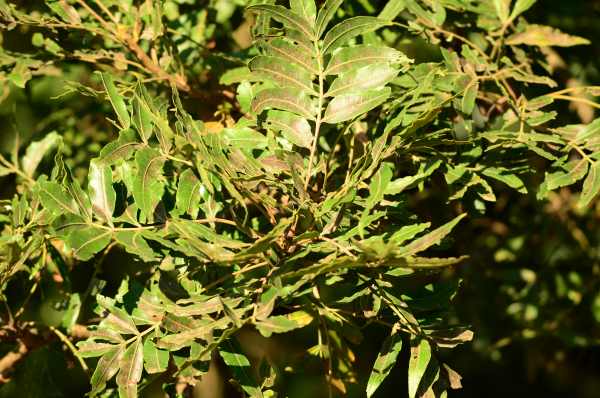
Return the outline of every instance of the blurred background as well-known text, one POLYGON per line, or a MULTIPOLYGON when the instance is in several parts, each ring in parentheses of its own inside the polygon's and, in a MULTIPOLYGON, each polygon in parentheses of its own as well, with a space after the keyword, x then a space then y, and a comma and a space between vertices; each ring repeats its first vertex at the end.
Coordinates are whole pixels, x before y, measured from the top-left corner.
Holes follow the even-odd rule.
MULTIPOLYGON (((598 397, 600 392, 600 202, 584 211, 576 209, 576 198, 569 189, 557 190, 544 203, 537 200, 534 192, 524 196, 499 185, 494 187, 498 201, 454 231, 452 246, 443 249, 458 254, 470 254, 470 260, 443 277, 461 280, 461 287, 455 299, 456 317, 462 322, 472 325, 475 335, 473 342, 445 352, 447 362, 463 375, 463 389, 449 392, 450 397, 598 397)), ((87 163, 116 132, 104 117, 110 113, 109 104, 69 89, 68 81, 94 86, 97 79, 85 63, 68 61, 64 67, 32 79, 22 90, 9 81, 0 84, 0 153, 9 154, 18 138, 20 148, 56 130, 65 140, 65 159, 80 179, 87 172, 87 163)), ((561 86, 600 85, 600 0, 539 0, 526 16, 530 22, 553 26, 571 34, 589 38, 591 45, 558 50, 549 55, 556 79, 561 86)), ((11 382, 0 385, 0 397, 82 397, 88 385, 78 365, 69 363, 58 341, 34 351, 21 363, 11 382)), ((168 0, 166 19, 175 22, 180 14, 199 5, 207 10, 198 40, 215 54, 228 53, 234 58, 249 46, 248 23, 243 14, 244 1, 202 1, 168 0)), ((373 362, 386 334, 375 327, 366 332, 360 345, 356 345, 357 383, 349 387, 348 396, 364 397, 364 388, 373 362)), ((290 397, 326 397, 319 361, 284 380, 290 397)), ((62 316, 57 306, 61 294, 51 282, 40 286, 41 293, 35 297, 28 318, 51 324, 62 316)), ((265 349, 286 356, 295 356, 295 350, 309 347, 311 337, 299 333, 267 342, 247 336, 251 344, 268 345, 265 349)), ((444 209, 446 193, 440 183, 440 191, 428 190, 415 197, 412 205, 417 212, 431 218, 444 209)), ((380 397, 400 397, 405 395, 407 358, 403 358, 376 394, 380 397)), ((35 51, 31 32, 17 29, 1 33, 1 45, 5 50, 35 51)), ((583 104, 573 106, 565 103, 559 117, 563 123, 587 123, 597 116, 593 107, 583 104)), ((207 88, 217 84, 220 66, 231 61, 209 54, 197 75, 207 88)), ((415 59, 439 59, 423 41, 406 41, 401 46, 415 59)), ((226 107, 205 109, 204 102, 188 103, 192 113, 217 120, 229 111, 226 107)), ((344 5, 365 14, 375 14, 386 1, 351 0, 344 5)), ((198 390, 198 396, 236 396, 226 387, 217 381, 198 390)), ((14 176, 0 177, 0 199, 12 198, 15 192, 14 176)), ((74 271, 73 283, 89 278, 91 266, 84 263, 74 271)), ((19 5, 33 11, 44 5, 36 1, 18 1, 19 5)), ((114 275, 102 275, 106 280, 117 281, 123 267, 114 266, 114 275)), ((6 294, 19 294, 21 282, 16 280, 6 294)), ((531 183, 539 183, 542 176, 533 175, 531 183)), ((151 388, 143 392, 152 397, 151 388)), ((117 257, 110 264, 124 260, 117 257)))

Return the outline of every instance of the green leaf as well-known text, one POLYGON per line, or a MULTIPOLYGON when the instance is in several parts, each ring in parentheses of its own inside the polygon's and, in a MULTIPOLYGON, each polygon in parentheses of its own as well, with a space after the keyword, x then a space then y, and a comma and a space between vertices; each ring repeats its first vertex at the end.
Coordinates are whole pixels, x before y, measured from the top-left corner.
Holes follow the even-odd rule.
POLYGON ((250 150, 264 148, 267 146, 267 138, 259 132, 249 127, 235 127, 233 128, 226 128, 221 133, 227 144, 233 147, 250 150))
POLYGON ((527 193, 527 190, 522 180, 518 176, 511 174, 509 170, 495 167, 491 167, 483 170, 482 173, 484 175, 495 179, 502 182, 521 193, 527 193))
POLYGON ((134 97, 132 102, 133 106, 133 116, 132 121, 139 135, 143 142, 147 142, 152 135, 153 131, 153 127, 152 114, 148 111, 147 107, 143 106, 139 97, 134 97))
POLYGON ((120 345, 111 349, 100 358, 90 381, 92 388, 90 394, 92 396, 96 395, 104 389, 108 380, 110 379, 119 371, 121 358, 123 357, 125 345, 120 345))
POLYGON ((51 212, 56 215, 60 214, 69 213, 78 214, 74 200, 68 193, 64 191, 60 184, 54 181, 49 181, 41 180, 36 185, 37 191, 39 194, 42 205, 51 212))
POLYGON ((394 331, 384 342, 381 350, 378 355, 372 370, 367 384, 366 393, 368 398, 370 398, 389 374, 393 368, 395 364, 402 347, 402 337, 399 333, 394 331))
POLYGON ((219 350, 219 353, 225 363, 229 368, 235 378, 239 383, 242 389, 251 397, 263 397, 263 395, 260 387, 252 375, 252 367, 247 357, 242 352, 240 348, 237 344, 230 340, 221 346, 219 350))
POLYGON ((584 178, 588 170, 588 161, 584 158, 577 161, 573 161, 565 166, 566 171, 558 171, 547 175, 544 183, 547 185, 547 189, 551 191, 561 187, 571 185, 584 178))
POLYGON ((577 142, 583 143, 588 140, 596 138, 600 135, 600 118, 597 118, 590 123, 586 125, 577 133, 576 138, 577 142))
POLYGON ((317 74, 319 70, 317 60, 313 57, 312 53, 305 50, 300 46, 284 38, 276 38, 263 42, 262 46, 267 55, 273 56, 290 62, 304 69, 309 73, 308 79, 311 79, 312 75, 317 74))
POLYGON ((579 199, 578 205, 581 207, 587 207, 591 202, 597 195, 600 190, 600 162, 596 161, 590 167, 588 175, 584 181, 582 190, 581 195, 579 199))
POLYGON ((479 90, 479 83, 477 79, 473 79, 467 86, 463 95, 461 103, 461 111, 469 116, 473 112, 476 102, 477 95, 479 90))
POLYGON ((346 95, 335 97, 329 104, 326 110, 323 118, 323 122, 334 124, 350 120, 364 114, 380 105, 388 99, 391 93, 391 90, 388 86, 380 90, 370 90, 363 93, 346 95))
POLYGON ((419 385, 424 375, 428 365, 432 357, 431 347, 428 341, 424 339, 413 338, 411 341, 411 354, 409 362, 408 377, 408 389, 410 398, 416 398, 419 385))
POLYGON ((507 21, 509 17, 509 13, 511 0, 493 0, 494 6, 498 17, 503 23, 507 21))
POLYGON ((325 74, 330 75, 336 75, 349 72, 350 71, 377 63, 392 64, 407 64, 412 61, 398 50, 384 46, 362 45, 355 45, 357 46, 344 47, 335 51, 328 63, 325 74))
POLYGON ((169 351, 158 349, 154 344, 150 338, 147 338, 143 346, 143 351, 144 367, 147 373, 151 374, 164 372, 167 368, 170 356, 169 351))
POLYGON ((316 21, 316 27, 315 29, 316 33, 316 37, 319 38, 322 36, 331 20, 343 2, 343 0, 326 0, 326 1, 319 11, 316 21))
POLYGON ((118 92, 115 86, 113 79, 109 74, 105 73, 101 73, 100 75, 105 88, 109 99, 114 110, 117 115, 120 125, 122 129, 128 129, 130 126, 130 116, 126 106, 124 98, 118 92))
POLYGON ((21 160, 21 166, 24 173, 31 177, 34 173, 44 156, 50 151, 58 146, 62 141, 62 137, 55 132, 51 132, 42 139, 31 143, 28 147, 24 155, 21 160))
POLYGON ((511 13, 510 18, 512 20, 513 20, 524 12, 528 10, 530 8, 535 4, 537 0, 516 0, 516 2, 511 13))
POLYGON ((259 80, 265 79, 273 82, 283 88, 291 87, 311 93, 316 95, 312 85, 312 78, 310 73, 305 69, 282 58, 270 56, 264 56, 260 55, 252 59, 249 64, 251 71, 257 75, 259 80))
POLYGON ((267 113, 266 125, 275 131, 281 131, 284 137, 293 144, 302 147, 310 149, 313 138, 311 126, 305 118, 283 111, 272 110, 267 113))
POLYGON ((406 0, 389 0, 381 12, 378 17, 381 19, 391 21, 395 19, 406 7, 406 0))
POLYGON ((116 378, 116 382, 118 386, 119 394, 119 398, 138 398, 137 385, 141 379, 144 361, 143 353, 143 346, 140 338, 137 338, 127 349, 119 363, 120 370, 116 378))
POLYGON ((304 117, 310 120, 314 120, 316 112, 314 103, 310 99, 304 92, 298 90, 274 88, 261 90, 252 101, 252 112, 259 114, 264 110, 269 108, 278 109, 291 112, 304 117))
POLYGON ((96 160, 92 160, 90 164, 89 175, 88 189, 93 210, 102 219, 112 225, 112 216, 114 211, 116 199, 116 193, 112 184, 113 180, 111 168, 96 160))
POLYGON ((116 348, 115 344, 101 342, 91 341, 82 341, 77 343, 78 351, 79 355, 84 358, 96 357, 101 356, 116 348))
POLYGON ((351 39, 359 35, 371 32, 389 24, 389 21, 383 20, 376 17, 364 16, 360 16, 347 19, 341 22, 328 31, 323 40, 322 53, 326 54, 333 51, 347 42, 351 39))
POLYGON ((398 75, 399 70, 385 64, 374 64, 343 74, 334 80, 326 94, 327 97, 332 97, 349 94, 360 93, 372 89, 383 87, 398 75))
POLYGON ((272 316, 255 322, 255 325, 258 331, 265 337, 269 337, 274 333, 286 333, 306 326, 312 322, 313 318, 311 315, 303 311, 299 311, 286 315, 272 316))
POLYGON ((111 230, 101 228, 93 226, 86 226, 86 227, 74 229, 68 236, 66 242, 73 251, 73 255, 84 261, 90 260, 94 255, 102 250, 110 243, 112 234, 111 230))
POLYGON ((507 38, 506 43, 510 45, 521 45, 536 46, 543 47, 550 46, 567 47, 579 45, 585 45, 590 44, 589 40, 576 36, 566 34, 557 29, 547 26, 537 25, 533 24, 527 26, 523 32, 515 34, 507 38))
POLYGON ((289 10, 282 6, 276 5, 261 4, 259 5, 255 5, 248 7, 248 10, 254 12, 258 12, 266 14, 270 16, 277 21, 281 23, 287 28, 291 28, 300 32, 312 40, 315 40, 315 35, 308 21, 299 15, 289 10))
POLYGON ((401 250, 402 255, 407 256, 413 255, 425 250, 430 247, 439 244, 442 239, 449 234, 452 230, 467 214, 463 213, 455 218, 451 221, 410 243, 401 250))
POLYGON ((135 133, 131 130, 122 130, 118 139, 107 144, 100 152, 99 160, 107 165, 111 165, 121 160, 128 160, 135 150, 139 148, 141 145, 135 138, 135 133))
POLYGON ((134 230, 128 231, 124 231, 119 231, 115 232, 114 237, 115 241, 120 245, 128 252, 137 256, 144 261, 149 262, 156 261, 156 252, 151 248, 143 237, 144 231, 138 231, 134 230))
POLYGON ((293 12, 294 12, 302 17, 306 20, 312 25, 315 21, 317 13, 315 2, 314 0, 290 0, 290 6, 293 12))
POLYGON ((154 217, 154 210, 162 197, 165 185, 162 176, 162 170, 165 159, 159 152, 151 148, 145 148, 136 152, 135 159, 137 167, 137 173, 134 179, 133 190, 133 195, 135 202, 147 220, 152 223, 154 217))
POLYGON ((194 220, 197 216, 199 211, 199 205, 201 198, 201 190, 202 184, 191 169, 186 169, 180 174, 179 179, 176 197, 176 207, 184 214, 189 214, 194 220))

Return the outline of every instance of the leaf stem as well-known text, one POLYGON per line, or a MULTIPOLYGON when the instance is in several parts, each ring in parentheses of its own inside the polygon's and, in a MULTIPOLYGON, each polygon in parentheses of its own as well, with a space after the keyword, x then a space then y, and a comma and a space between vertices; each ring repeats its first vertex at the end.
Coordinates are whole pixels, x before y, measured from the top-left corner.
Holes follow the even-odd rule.
POLYGON ((324 101, 324 83, 323 60, 322 54, 317 41, 315 41, 315 47, 319 72, 318 75, 319 83, 319 87, 318 110, 315 128, 315 132, 312 144, 309 160, 306 178, 304 186, 304 190, 307 191, 312 175, 313 164, 316 154, 322 120, 322 109, 324 101))

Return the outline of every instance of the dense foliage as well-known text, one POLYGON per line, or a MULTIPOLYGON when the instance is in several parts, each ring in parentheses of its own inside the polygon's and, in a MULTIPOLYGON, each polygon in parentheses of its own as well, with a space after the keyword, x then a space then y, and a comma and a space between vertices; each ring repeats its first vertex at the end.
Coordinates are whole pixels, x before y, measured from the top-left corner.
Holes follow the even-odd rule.
MULTIPOLYGON (((151 396, 163 390, 170 396, 188 396, 194 389, 219 391, 211 376, 231 381, 222 394, 258 396, 307 396, 289 380, 316 377, 314 395, 375 395, 391 371, 407 370, 406 389, 409 397, 442 397, 462 384, 447 351, 473 339, 475 317, 457 315, 453 302, 461 281, 458 269, 479 262, 507 262, 528 258, 529 229, 557 227, 505 202, 526 193, 535 207, 555 206, 584 219, 600 188, 599 119, 592 119, 599 88, 580 82, 566 86, 554 76, 562 61, 553 48, 590 44, 587 40, 538 23, 528 23, 524 15, 536 0, 392 0, 387 2, 324 0, 256 1, 91 1, 0 2, 0 95, 4 120, 0 174, 11 186, 4 191, 0 219, 0 286, 5 304, 3 317, 0 395, 48 396, 48 386, 33 384, 15 369, 36 355, 77 368, 90 385, 56 388, 56 397, 87 392, 92 396, 151 396), (514 214, 514 227, 494 224, 505 244, 472 227, 498 210, 514 214), (371 333, 386 334, 369 364, 357 358, 371 333), (582 123, 573 123, 561 103, 575 103, 582 123), (54 342, 65 348, 61 354, 41 352, 54 342), (34 104, 28 114, 19 108, 24 99, 34 104), (365 379, 357 366, 368 366, 365 379), (573 190, 554 191, 576 184, 573 190)), ((462 274, 500 295, 523 338, 557 331, 567 344, 592 344, 579 324, 560 325, 574 305, 595 298, 596 284, 585 285, 576 272, 556 272, 541 285, 535 271, 524 267, 499 282, 483 273, 462 274), (540 315, 545 304, 566 316, 540 315)), ((543 264, 553 267, 564 259, 595 258, 595 239, 583 229, 569 226, 583 250, 567 248, 554 257, 564 238, 548 243, 550 254, 543 264)), ((471 312, 488 312, 483 290, 471 312)), ((563 224, 578 223, 572 214, 557 214, 563 224)))

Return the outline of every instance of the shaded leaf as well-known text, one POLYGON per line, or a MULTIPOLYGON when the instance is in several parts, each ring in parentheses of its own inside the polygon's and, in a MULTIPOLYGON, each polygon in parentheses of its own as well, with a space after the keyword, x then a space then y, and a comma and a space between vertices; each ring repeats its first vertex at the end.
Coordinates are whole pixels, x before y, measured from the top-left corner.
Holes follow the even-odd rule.
POLYGON ((248 7, 248 10, 255 12, 259 12, 264 13, 281 23, 286 27, 297 30, 312 40, 314 39, 314 33, 308 21, 299 15, 282 6, 276 5, 261 4, 259 5, 255 5, 248 7))
POLYGON ((348 18, 338 24, 328 31, 323 40, 322 52, 326 54, 333 51, 344 44, 351 39, 359 35, 371 32, 389 24, 389 22, 376 17, 364 16, 358 16, 356 17, 348 18))
POLYGON ((311 126, 305 118, 284 111, 270 110, 267 115, 267 125, 275 131, 281 131, 284 137, 289 141, 295 145, 306 148, 310 148, 312 143, 313 138, 311 126))
POLYGON ((397 332, 392 332, 392 334, 386 338, 373 366, 367 385, 366 392, 368 398, 370 398, 389 374, 393 368, 395 364, 402 347, 402 336, 397 332))
POLYGON ((123 357, 125 345, 119 345, 110 350, 100 358, 90 381, 92 388, 90 394, 92 396, 96 395, 104 389, 108 380, 110 379, 119 371, 121 358, 123 357))
POLYGON ((32 176, 43 158, 47 153, 58 146, 62 141, 62 137, 55 132, 51 132, 38 141, 33 142, 28 146, 24 156, 22 157, 21 162, 22 169, 25 174, 29 176, 32 176))
POLYGON ((596 160, 589 169, 589 173, 584 181, 582 191, 579 200, 578 204, 580 207, 584 207, 588 206, 597 195, 600 190, 600 163, 596 160))
POLYGON ((416 398, 419 385, 424 375, 432 356, 431 347, 428 341, 424 339, 413 338, 411 341, 411 354, 409 362, 408 377, 408 389, 410 398, 416 398))
POLYGON ((158 151, 150 148, 145 148, 136 152, 135 159, 137 167, 137 173, 134 179, 132 193, 135 201, 142 213, 149 222, 152 222, 154 211, 157 205, 162 197, 164 189, 164 183, 162 177, 162 170, 165 159, 158 151))
POLYGON ((154 344, 150 338, 147 338, 143 346, 143 351, 144 367, 147 373, 151 374, 164 372, 167 368, 170 356, 169 351, 163 350, 158 349, 154 344))
POLYGON ((358 93, 372 89, 383 87, 398 75, 399 71, 386 64, 374 64, 343 74, 334 80, 326 94, 326 96, 332 97, 349 94, 358 93))
POLYGON ((138 338, 128 347, 119 363, 120 370, 115 379, 119 389, 119 396, 122 398, 138 398, 137 385, 141 379, 144 361, 143 353, 144 354, 142 342, 140 338, 138 338))
POLYGON ((81 260, 86 261, 92 258, 97 253, 104 249, 111 241, 112 232, 109 230, 93 226, 86 226, 86 227, 74 229, 68 236, 66 242, 73 250, 73 255, 81 260))
POLYGON ((439 244, 442 239, 449 234, 452 230, 467 214, 463 213, 455 218, 451 221, 410 243, 401 250, 402 254, 407 256, 416 254, 434 245, 439 244))
POLYGON ((303 68, 282 58, 271 56, 264 56, 260 55, 252 59, 249 64, 249 68, 257 75, 259 79, 265 79, 270 80, 280 86, 285 88, 290 87, 305 91, 311 93, 316 94, 313 89, 312 84, 312 78, 310 72, 303 68))

